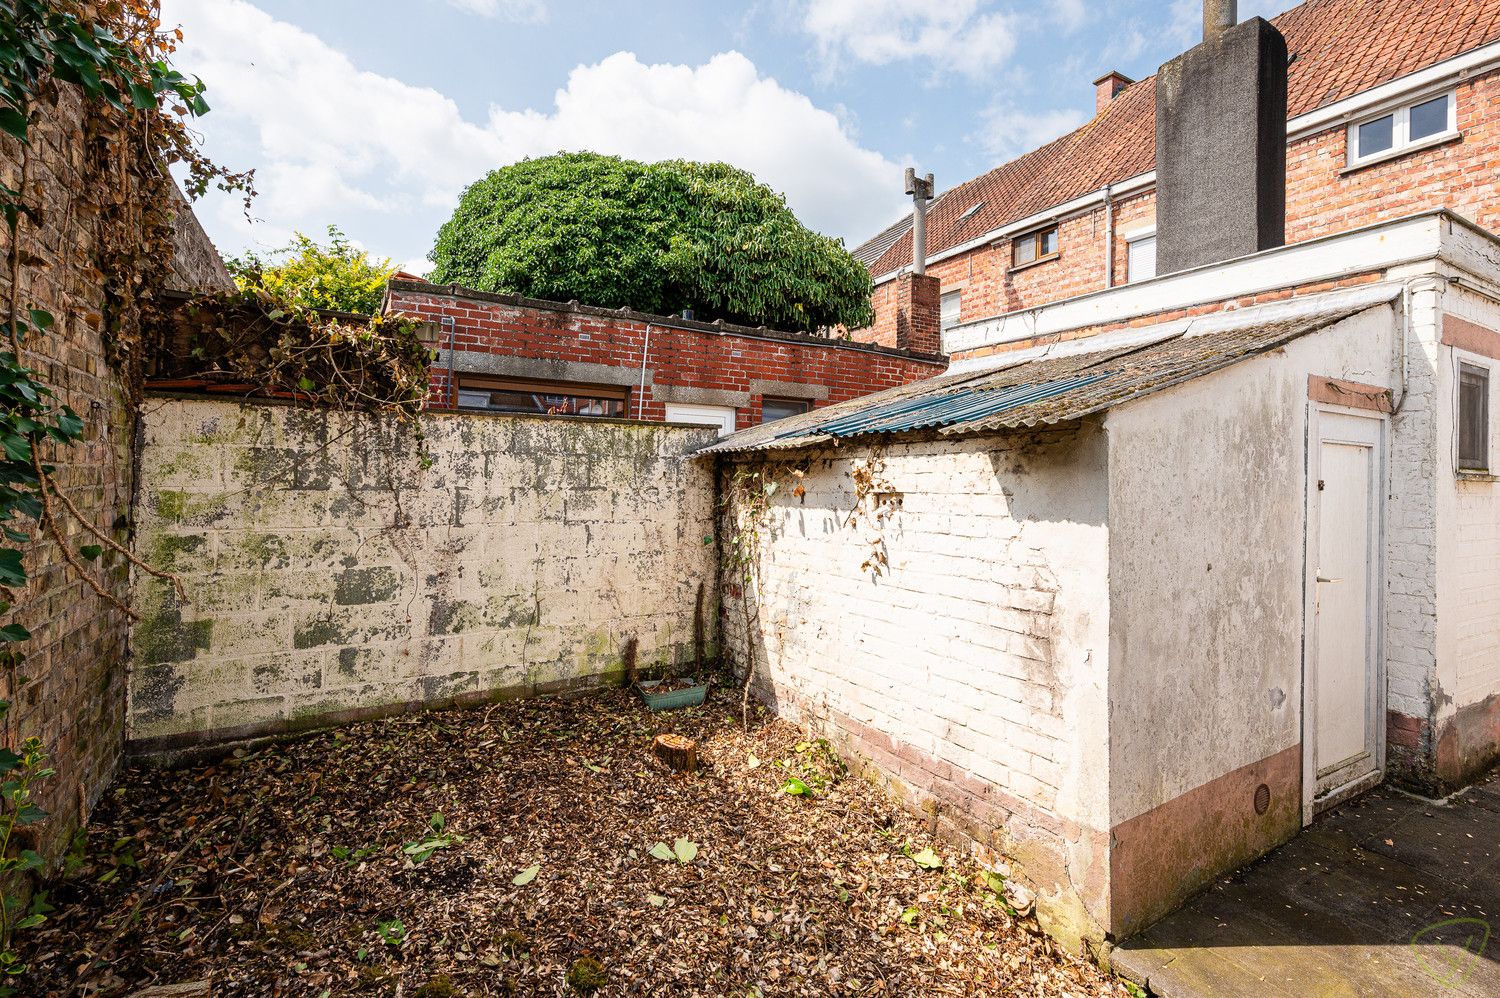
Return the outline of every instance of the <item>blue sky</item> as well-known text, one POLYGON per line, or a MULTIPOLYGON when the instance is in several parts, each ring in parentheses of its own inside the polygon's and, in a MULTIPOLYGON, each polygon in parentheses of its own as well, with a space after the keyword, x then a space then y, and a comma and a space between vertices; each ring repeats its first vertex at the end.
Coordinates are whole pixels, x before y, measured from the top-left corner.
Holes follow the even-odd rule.
MULTIPOLYGON (((907 164, 935 173, 939 190, 957 184, 1086 120, 1093 110, 1092 79, 1112 68, 1139 79, 1197 39, 1200 0, 1065 0, 1032 4, 965 0, 775 0, 645 3, 536 0, 163 0, 163 17, 187 33, 177 65, 204 78, 213 110, 199 125, 209 155, 233 169, 256 167, 261 195, 248 222, 235 201, 213 195, 198 207, 199 216, 224 253, 281 246, 295 229, 315 234, 334 222, 370 252, 418 267, 465 185, 496 166, 561 149, 588 149, 646 159, 722 159, 743 167, 782 193, 805 224, 856 244, 901 214, 901 171, 907 164)), ((1241 0, 1241 17, 1285 10, 1290 0, 1241 0)))

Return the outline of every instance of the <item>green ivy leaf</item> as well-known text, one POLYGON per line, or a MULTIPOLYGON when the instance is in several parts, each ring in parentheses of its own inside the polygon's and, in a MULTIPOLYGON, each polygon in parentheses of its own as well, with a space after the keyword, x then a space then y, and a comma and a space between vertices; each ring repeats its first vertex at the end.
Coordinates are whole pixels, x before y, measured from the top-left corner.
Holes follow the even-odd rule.
POLYGON ((99 558, 103 552, 103 547, 99 545, 85 545, 79 548, 80 554, 89 561, 93 561, 99 558))
POLYGON ((28 629, 19 624, 8 624, 0 628, 0 641, 7 642, 19 642, 28 640, 32 636, 28 629))
POLYGON ((26 585, 27 578, 22 561, 22 553, 14 549, 0 549, 0 584, 14 587, 26 585))
POLYGON ((10 107, 0 108, 0 129, 9 134, 23 141, 27 140, 28 122, 26 116, 14 108, 10 107))

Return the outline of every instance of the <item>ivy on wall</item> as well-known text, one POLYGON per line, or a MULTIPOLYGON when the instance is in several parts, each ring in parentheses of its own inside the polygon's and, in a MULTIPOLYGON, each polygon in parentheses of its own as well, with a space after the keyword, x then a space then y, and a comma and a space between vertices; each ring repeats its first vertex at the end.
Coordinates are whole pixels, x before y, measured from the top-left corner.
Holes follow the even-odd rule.
MULTIPOLYGON (((6 614, 29 579, 25 548, 38 530, 52 539, 66 564, 105 601, 128 615, 129 609, 97 579, 89 564, 110 549, 153 575, 172 578, 136 560, 125 547, 86 516, 60 486, 46 455, 83 439, 85 423, 25 361, 25 346, 51 334, 57 320, 28 290, 35 273, 52 264, 26 248, 27 232, 48 222, 66 235, 46 248, 65 255, 90 246, 87 258, 60 259, 61 269, 87 275, 103 292, 105 338, 133 393, 138 393, 144 312, 162 289, 172 248, 172 218, 179 205, 167 168, 183 162, 190 193, 202 193, 210 183, 251 194, 251 177, 214 166, 199 153, 185 122, 208 111, 202 82, 185 78, 168 61, 181 32, 161 30, 156 2, 85 2, 78 0, 0 0, 0 127, 20 160, 17 185, 0 184, 0 211, 7 237, 3 318, 8 349, 0 353, 0 451, 0 614, 6 614), (69 86, 85 101, 84 163, 76 189, 59 192, 65 203, 43 203, 47 193, 33 177, 37 122, 54 109, 69 86), (65 520, 78 525, 90 541, 76 548, 66 538, 65 520), (74 225, 87 228, 87 239, 68 239, 74 225)), ((41 741, 33 736, 0 751, 0 993, 13 994, 25 969, 11 946, 13 934, 45 920, 46 897, 37 893, 23 909, 15 878, 43 865, 36 851, 14 848, 16 829, 46 817, 31 795, 35 784, 52 776, 41 741)), ((11 696, 20 683, 27 629, 14 619, 0 627, 0 663, 9 671, 11 696)), ((12 740, 8 701, 0 701, 7 743, 12 740)))

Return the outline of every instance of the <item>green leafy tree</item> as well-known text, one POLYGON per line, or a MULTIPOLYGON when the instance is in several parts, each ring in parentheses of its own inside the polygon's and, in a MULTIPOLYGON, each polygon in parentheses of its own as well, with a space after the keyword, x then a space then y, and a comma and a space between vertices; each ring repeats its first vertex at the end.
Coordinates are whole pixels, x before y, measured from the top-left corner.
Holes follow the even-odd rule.
POLYGON ((331 225, 327 227, 328 244, 323 244, 299 232, 295 233, 291 243, 273 252, 269 260, 252 252, 228 260, 228 266, 241 290, 258 290, 308 308, 368 314, 380 311, 386 285, 396 269, 389 259, 376 259, 354 246, 337 226, 331 225))
POLYGON ((663 313, 692 308, 699 318, 801 330, 833 326, 861 327, 871 322, 871 279, 866 269, 835 239, 810 231, 797 220, 782 197, 744 171, 722 163, 667 161, 650 164, 582 151, 527 160, 493 171, 466 189, 452 218, 442 226, 430 257, 435 265, 431 280, 483 290, 663 313))

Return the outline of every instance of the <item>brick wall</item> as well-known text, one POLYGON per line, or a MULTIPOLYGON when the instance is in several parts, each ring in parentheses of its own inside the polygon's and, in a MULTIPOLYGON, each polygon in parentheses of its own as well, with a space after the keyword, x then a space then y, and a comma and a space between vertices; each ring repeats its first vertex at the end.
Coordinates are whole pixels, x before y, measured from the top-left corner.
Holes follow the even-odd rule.
MULTIPOLYGON (((871 764, 944 833, 974 844, 985 859, 1010 858, 1013 875, 1037 889, 1049 928, 1066 939, 1097 938, 1107 919, 1107 704, 1097 667, 1107 646, 1108 546, 1103 519, 1107 486, 1101 433, 1069 427, 1042 433, 897 444, 875 449, 855 443, 801 460, 803 497, 780 488, 765 536, 759 587, 749 595, 758 612, 747 632, 745 593, 733 578, 724 581, 725 646, 741 669, 754 654, 765 698, 782 712, 828 734, 843 753, 871 764), (880 531, 869 520, 869 500, 854 524, 852 472, 873 459, 880 491, 899 500, 899 509, 880 531), (862 565, 878 548, 889 561, 878 578, 862 565)), ((790 465, 772 465, 774 475, 790 483, 790 465)))
POLYGON ((695 599, 704 586, 705 638, 715 637, 715 549, 702 540, 712 533, 712 471, 684 456, 714 438, 711 430, 581 418, 448 413, 420 417, 431 464, 425 468, 412 429, 390 420, 275 405, 151 397, 144 404, 136 546, 141 555, 180 574, 190 596, 185 606, 154 578, 136 584, 129 727, 134 750, 163 750, 317 726, 424 706, 464 703, 621 680, 621 643, 635 636, 641 664, 692 661, 695 599))
MULTIPOLYGON (((630 416, 663 421, 667 401, 736 405, 739 429, 760 423, 762 396, 805 398, 818 407, 942 373, 947 364, 941 358, 815 336, 691 322, 601 309, 461 291, 410 282, 393 282, 387 308, 437 323, 446 316, 454 319, 453 344, 457 356, 489 355, 530 359, 554 365, 560 379, 587 383, 600 376, 619 376, 616 383, 631 388, 630 416), (638 389, 649 324, 650 342, 646 359, 645 398, 638 389)), ((446 354, 432 368, 433 405, 446 408, 449 399, 446 354)), ((446 351, 449 335, 444 329, 435 345, 446 351)))
MULTIPOLYGON (((1500 72, 1491 72, 1456 87, 1460 139, 1345 173, 1347 130, 1342 125, 1289 143, 1287 153, 1287 242, 1299 242, 1444 206, 1494 231, 1500 228, 1500 72)), ((1006 240, 928 264, 928 273, 939 278, 944 293, 961 288, 963 322, 1030 308, 1105 288, 1102 246, 1106 225, 1102 206, 1059 223, 1059 258, 1018 270, 1010 270, 1011 244, 1006 240)), ((1127 279, 1125 230, 1155 216, 1155 192, 1149 190, 1114 201, 1114 281, 1121 285, 1127 279)), ((857 339, 880 343, 895 343, 895 282, 888 279, 874 289, 875 324, 852 334, 857 339)))
MULTIPOLYGON (((95 245, 90 213, 76 209, 73 199, 84 187, 84 108, 71 88, 63 87, 54 105, 41 107, 32 127, 30 189, 41 192, 43 212, 22 225, 23 250, 44 262, 22 269, 24 307, 44 307, 57 319, 52 329, 23 343, 24 359, 86 422, 85 438, 76 446, 43 449, 44 460, 56 466, 55 479, 93 525, 124 542, 130 512, 134 413, 126 386, 109 364, 102 332, 104 297, 97 272, 90 270, 95 245)), ((124 738, 126 620, 66 567, 52 542, 38 539, 24 556, 33 581, 14 598, 14 618, 34 635, 20 647, 28 657, 19 671, 32 680, 17 691, 6 676, 0 696, 15 703, 3 729, 7 746, 31 735, 40 736, 57 775, 39 786, 40 803, 52 816, 28 832, 48 859, 57 859, 116 770, 124 738)), ((168 282, 184 288, 213 284, 223 265, 186 208, 179 216, 177 242, 183 249, 168 282)), ((97 561, 96 577, 107 591, 125 600, 129 584, 128 566, 111 553, 97 561)), ((21 149, 7 136, 0 143, 0 184, 21 188, 21 149)), ((66 525, 67 541, 72 550, 94 541, 79 526, 66 525)), ((0 273, 0 293, 9 294, 9 270, 0 273)))

